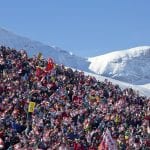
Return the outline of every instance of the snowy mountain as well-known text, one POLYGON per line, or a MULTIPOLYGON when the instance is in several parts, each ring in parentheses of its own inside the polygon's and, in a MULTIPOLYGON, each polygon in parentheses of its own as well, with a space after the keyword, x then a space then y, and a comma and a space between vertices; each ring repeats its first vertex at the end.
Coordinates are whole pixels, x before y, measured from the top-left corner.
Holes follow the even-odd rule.
POLYGON ((8 47, 17 49, 18 50, 22 49, 26 50, 29 55, 31 56, 36 55, 40 52, 42 52, 43 57, 46 58, 50 57, 54 59, 55 62, 59 64, 63 64, 66 66, 74 68, 77 68, 81 70, 90 71, 88 68, 89 64, 89 63, 87 60, 87 59, 76 56, 71 53, 68 52, 57 47, 53 47, 46 45, 45 45, 40 42, 34 41, 24 37, 20 36, 17 35, 13 33, 2 28, 0 28, 0 45, 3 45, 8 47))
POLYGON ((149 86, 150 80, 150 48, 149 46, 146 46, 142 47, 138 47, 126 50, 117 51, 113 52, 103 55, 87 59, 91 62, 89 69, 93 71, 98 74, 108 77, 116 79, 122 81, 138 85, 148 84, 144 86, 150 87, 149 86))
POLYGON ((32 56, 36 55, 40 52, 42 52, 43 57, 46 58, 50 57, 54 59, 55 62, 59 64, 63 64, 66 66, 84 71, 89 72, 87 73, 92 72, 96 73, 91 75, 96 77, 97 79, 102 81, 103 80, 107 77, 111 77, 107 80, 111 81, 116 84, 120 85, 122 88, 131 87, 137 90, 141 91, 142 96, 143 95, 150 96, 150 74, 149 76, 150 70, 150 47, 140 47, 134 48, 127 50, 122 51, 118 51, 95 57, 91 58, 88 59, 79 57, 71 53, 56 47, 49 46, 37 41, 34 41, 24 37, 20 36, 17 35, 11 32, 4 29, 0 28, 0 45, 3 45, 7 47, 14 48, 18 50, 23 49, 27 51, 28 55, 32 56), (139 84, 141 85, 134 85, 131 84, 139 84), (118 79, 114 80, 110 78, 118 79), (128 83, 124 83, 126 82, 130 82, 128 83), (102 75, 104 76, 99 76, 102 75), (121 81, 116 81, 119 80, 121 81))
POLYGON ((128 88, 132 88, 133 89, 141 95, 145 96, 150 97, 150 84, 142 85, 135 85, 121 81, 109 78, 110 77, 105 77, 100 75, 92 74, 94 73, 89 73, 85 72, 86 75, 94 76, 97 80, 102 81, 104 81, 106 79, 116 85, 118 85, 123 89, 128 88))

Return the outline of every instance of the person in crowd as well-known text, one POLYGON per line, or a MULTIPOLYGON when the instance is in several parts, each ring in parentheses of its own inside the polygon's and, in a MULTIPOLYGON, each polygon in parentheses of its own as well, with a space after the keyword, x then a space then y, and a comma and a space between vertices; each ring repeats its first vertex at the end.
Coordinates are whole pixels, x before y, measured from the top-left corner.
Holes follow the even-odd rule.
POLYGON ((2 46, 0 48, 0 150, 51 150, 96 150, 101 142, 103 133, 108 127, 113 138, 117 144, 119 150, 146 150, 150 148, 150 139, 150 99, 144 96, 140 96, 139 93, 130 88, 125 89, 121 89, 118 85, 114 85, 107 80, 103 81, 99 81, 94 77, 84 74, 84 72, 67 68, 63 65, 55 64, 52 59, 47 60, 39 57, 28 57, 26 51, 22 50, 18 51, 2 46))

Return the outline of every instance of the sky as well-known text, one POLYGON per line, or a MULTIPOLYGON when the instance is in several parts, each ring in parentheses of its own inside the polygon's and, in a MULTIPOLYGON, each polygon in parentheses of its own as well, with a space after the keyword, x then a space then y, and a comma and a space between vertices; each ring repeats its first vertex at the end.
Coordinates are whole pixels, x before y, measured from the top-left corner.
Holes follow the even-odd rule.
POLYGON ((15 33, 29 38, 35 40, 40 41, 48 45, 52 46, 56 46, 73 53, 79 56, 86 57, 90 57, 107 53, 112 51, 126 49, 138 46, 150 46, 150 18, 149 14, 150 0, 23 0, 25 1, 17 0, 0 0, 0 27, 4 28, 15 33))

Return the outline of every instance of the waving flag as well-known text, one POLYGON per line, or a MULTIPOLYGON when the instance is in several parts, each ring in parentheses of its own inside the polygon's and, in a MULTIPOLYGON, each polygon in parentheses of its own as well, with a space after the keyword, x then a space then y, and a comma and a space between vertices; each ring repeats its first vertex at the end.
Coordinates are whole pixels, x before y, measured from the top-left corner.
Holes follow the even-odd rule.
POLYGON ((45 71, 49 72, 50 71, 54 68, 54 63, 52 59, 50 58, 49 57, 47 65, 45 69, 45 71))
POLYGON ((34 112, 35 104, 35 102, 29 102, 28 111, 29 112, 34 112))
POLYGON ((98 150, 118 150, 116 144, 114 140, 112 139, 111 134, 109 130, 110 129, 107 129, 103 136, 102 142, 100 144, 98 148, 98 150))

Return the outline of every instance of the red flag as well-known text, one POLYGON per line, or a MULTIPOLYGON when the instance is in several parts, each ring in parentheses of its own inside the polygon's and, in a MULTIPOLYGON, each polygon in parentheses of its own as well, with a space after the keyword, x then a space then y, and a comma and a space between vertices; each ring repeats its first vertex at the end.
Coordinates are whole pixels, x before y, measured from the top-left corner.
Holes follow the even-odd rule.
POLYGON ((111 134, 109 130, 110 129, 107 129, 103 136, 102 142, 100 144, 98 148, 98 150, 117 150, 117 147, 115 141, 112 139, 111 134))
POLYGON ((50 58, 49 57, 47 65, 45 69, 46 72, 47 70, 47 72, 53 69, 54 67, 54 63, 52 59, 50 58))

